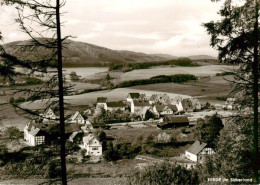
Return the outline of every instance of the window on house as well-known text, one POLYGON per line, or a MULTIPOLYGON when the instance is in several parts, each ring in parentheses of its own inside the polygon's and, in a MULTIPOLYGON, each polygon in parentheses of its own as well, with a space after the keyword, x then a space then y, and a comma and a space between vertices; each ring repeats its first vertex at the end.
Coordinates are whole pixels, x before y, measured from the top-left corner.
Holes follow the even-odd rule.
POLYGON ((97 147, 93 147, 92 150, 98 150, 98 148, 97 147))

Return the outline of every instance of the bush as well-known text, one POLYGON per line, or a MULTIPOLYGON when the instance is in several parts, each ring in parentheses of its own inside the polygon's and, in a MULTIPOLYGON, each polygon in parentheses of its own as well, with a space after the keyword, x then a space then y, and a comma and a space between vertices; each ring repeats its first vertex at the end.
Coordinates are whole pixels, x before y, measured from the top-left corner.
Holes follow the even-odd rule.
POLYGON ((44 177, 47 178, 51 178, 49 179, 60 177, 61 175, 61 168, 59 162, 53 161, 49 162, 47 165, 47 169, 46 169, 44 177))
POLYGON ((227 97, 216 97, 216 100, 222 101, 226 101, 227 99, 227 97))
POLYGON ((139 185, 144 184, 161 184, 165 185, 178 184, 185 184, 190 185, 190 184, 194 185, 199 184, 199 179, 197 171, 193 170, 188 170, 180 166, 173 165, 169 163, 162 163, 164 164, 156 165, 152 165, 141 171, 140 170, 136 171, 129 176, 128 179, 129 184, 139 185))
POLYGON ((22 134, 18 128, 14 126, 10 126, 12 127, 7 127, 4 133, 6 137, 7 137, 12 140, 17 139, 18 139, 23 136, 22 135, 22 134))
POLYGON ((41 84, 44 82, 42 80, 34 77, 27 77, 26 80, 26 85, 34 85, 41 84))
POLYGON ((14 97, 12 97, 9 99, 9 103, 12 104, 14 103, 14 97))
POLYGON ((72 81, 78 81, 79 80, 79 76, 77 75, 75 71, 73 71, 69 74, 72 81))
POLYGON ((15 105, 16 104, 21 103, 26 101, 24 97, 20 97, 14 100, 15 105))
POLYGON ((221 73, 216 73, 216 76, 221 76, 234 75, 234 73, 232 72, 223 72, 221 73))

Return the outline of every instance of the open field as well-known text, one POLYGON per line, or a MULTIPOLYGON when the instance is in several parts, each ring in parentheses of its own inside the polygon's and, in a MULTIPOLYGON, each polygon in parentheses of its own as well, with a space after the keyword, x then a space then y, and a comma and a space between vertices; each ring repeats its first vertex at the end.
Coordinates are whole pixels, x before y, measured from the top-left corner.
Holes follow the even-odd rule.
POLYGON ((125 81, 141 79, 148 79, 154 76, 163 75, 185 74, 191 74, 197 76, 214 76, 217 74, 215 73, 220 73, 224 71, 231 71, 235 68, 233 66, 221 65, 206 65, 208 66, 188 67, 171 67, 167 66, 163 67, 161 66, 148 69, 143 69, 131 71, 126 73, 122 74, 120 81, 125 81))
MULTIPOLYGON (((132 89, 141 90, 145 90, 150 91, 148 90, 159 91, 169 93, 174 93, 191 96, 198 96, 201 103, 205 103, 206 102, 223 104, 225 102, 223 101, 216 100, 216 97, 225 97, 229 94, 231 90, 231 86, 229 82, 226 81, 223 77, 219 76, 212 76, 214 77, 210 77, 200 78, 198 81, 194 82, 180 83, 166 83, 154 84, 135 86, 131 87, 132 89)), ((231 80, 233 76, 226 76, 224 77, 230 80, 231 80)))

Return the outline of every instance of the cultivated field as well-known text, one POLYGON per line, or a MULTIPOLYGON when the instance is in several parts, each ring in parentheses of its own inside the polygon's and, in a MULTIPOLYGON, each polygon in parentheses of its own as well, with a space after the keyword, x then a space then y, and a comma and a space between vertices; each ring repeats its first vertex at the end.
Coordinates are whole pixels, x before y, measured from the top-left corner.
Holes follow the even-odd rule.
POLYGON ((154 76, 162 75, 166 75, 185 74, 191 74, 197 76, 214 76, 217 74, 215 73, 220 73, 224 71, 231 71, 235 68, 233 66, 221 65, 205 65, 207 66, 189 67, 171 67, 167 66, 163 67, 161 66, 148 69, 143 69, 131 71, 126 73, 122 74, 120 81, 124 81, 142 79, 148 79, 154 76))

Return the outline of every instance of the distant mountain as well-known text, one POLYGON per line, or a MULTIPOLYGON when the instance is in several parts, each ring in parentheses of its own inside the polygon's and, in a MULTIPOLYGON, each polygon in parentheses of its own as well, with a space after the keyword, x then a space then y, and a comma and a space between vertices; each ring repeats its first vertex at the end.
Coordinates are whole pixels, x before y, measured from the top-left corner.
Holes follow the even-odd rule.
MULTIPOLYGON (((107 65, 112 63, 115 64, 123 63, 142 62, 164 61, 167 60, 175 58, 169 55, 159 54, 154 55, 136 52, 122 50, 122 51, 108 49, 108 48, 98 46, 91 44, 76 41, 68 40, 64 45, 63 56, 64 56, 63 60, 65 66, 102 66, 107 65)), ((20 45, 25 45, 30 44, 30 40, 26 40, 24 41, 18 41, 5 44, 4 46, 7 51, 16 56, 20 57, 24 59, 30 59, 32 60, 41 58, 46 57, 50 55, 51 51, 45 48, 41 47, 36 49, 32 51, 28 51, 25 49, 18 49, 20 45)))
POLYGON ((173 56, 168 54, 151 54, 152 56, 163 57, 168 59, 169 60, 177 59, 178 57, 177 56, 173 56))
POLYGON ((218 60, 216 59, 218 58, 207 55, 191 55, 193 56, 188 56, 188 58, 190 58, 192 60, 218 60))

